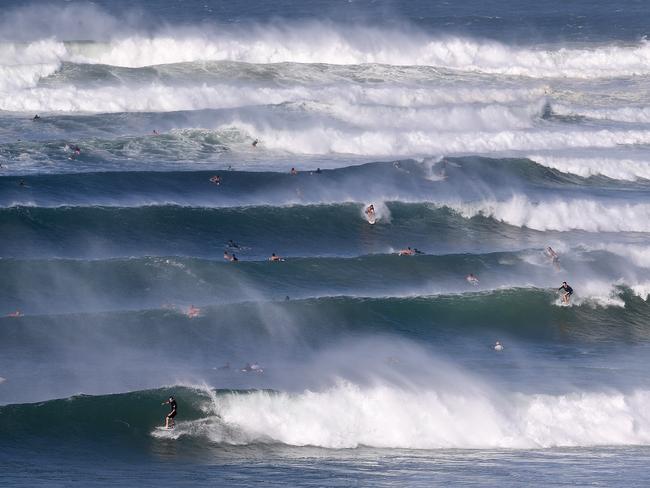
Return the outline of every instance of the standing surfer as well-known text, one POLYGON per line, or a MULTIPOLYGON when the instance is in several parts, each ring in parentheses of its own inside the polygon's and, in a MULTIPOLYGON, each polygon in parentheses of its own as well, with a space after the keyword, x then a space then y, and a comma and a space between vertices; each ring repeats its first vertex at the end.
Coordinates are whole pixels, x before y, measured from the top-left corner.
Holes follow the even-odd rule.
POLYGON ((561 291, 565 291, 562 297, 562 303, 567 304, 569 304, 570 298, 573 293, 573 291, 572 287, 568 285, 566 281, 564 281, 561 287, 557 290, 561 291))
POLYGON ((165 428, 173 428, 175 424, 174 418, 177 414, 177 403, 173 396, 170 396, 168 401, 162 403, 161 405, 169 404, 171 409, 169 413, 165 416, 165 428))

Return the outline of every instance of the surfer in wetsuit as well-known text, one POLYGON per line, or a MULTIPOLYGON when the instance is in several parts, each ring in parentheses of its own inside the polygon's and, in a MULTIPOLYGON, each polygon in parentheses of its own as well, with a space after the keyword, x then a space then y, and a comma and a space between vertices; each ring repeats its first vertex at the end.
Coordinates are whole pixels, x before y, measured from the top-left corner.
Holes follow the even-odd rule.
POLYGON ((173 396, 170 396, 168 401, 162 403, 162 405, 169 404, 171 409, 169 413, 165 416, 165 428, 174 428, 174 419, 177 414, 177 403, 173 396))
POLYGON ((573 288, 568 285, 566 281, 564 281, 561 287, 557 290, 561 291, 565 291, 561 299, 563 303, 568 304, 570 300, 570 298, 573 293, 573 288))

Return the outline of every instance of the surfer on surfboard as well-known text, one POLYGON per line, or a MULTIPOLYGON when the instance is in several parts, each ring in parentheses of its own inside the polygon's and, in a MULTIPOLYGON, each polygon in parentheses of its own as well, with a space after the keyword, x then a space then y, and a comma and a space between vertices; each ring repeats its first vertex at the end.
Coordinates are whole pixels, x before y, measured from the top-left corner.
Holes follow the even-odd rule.
POLYGON ((478 277, 471 273, 470 274, 466 276, 466 281, 472 285, 474 286, 478 286, 479 285, 479 281, 478 277))
POLYGON ((376 220, 376 216, 375 209, 373 204, 370 204, 364 211, 364 212, 367 217, 369 223, 374 224, 376 220))
POLYGON ((160 405, 170 404, 170 412, 166 415, 165 420, 165 428, 169 429, 174 427, 175 423, 174 419, 177 414, 177 403, 173 396, 170 396, 168 400, 160 405))
POLYGON ((561 299, 562 303, 567 304, 569 304, 570 299, 571 295, 572 297, 573 291, 572 287, 568 285, 566 281, 564 281, 558 291, 562 291, 564 292, 561 299))

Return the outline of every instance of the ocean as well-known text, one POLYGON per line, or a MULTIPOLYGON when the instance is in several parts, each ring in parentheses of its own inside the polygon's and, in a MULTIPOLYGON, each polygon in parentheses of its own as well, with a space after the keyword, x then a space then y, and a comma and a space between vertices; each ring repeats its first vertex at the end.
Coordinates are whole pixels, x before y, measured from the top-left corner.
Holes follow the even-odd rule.
POLYGON ((537 1, 241 0, 100 0, 92 2, 3 0, 0 9, 0 477, 4 486, 289 486, 293 487, 482 486, 648 486, 650 482, 650 110, 650 9, 646 1, 537 1), (175 429, 163 429, 170 395, 179 403, 175 429), (558 289, 565 281, 574 289, 567 304, 558 289))

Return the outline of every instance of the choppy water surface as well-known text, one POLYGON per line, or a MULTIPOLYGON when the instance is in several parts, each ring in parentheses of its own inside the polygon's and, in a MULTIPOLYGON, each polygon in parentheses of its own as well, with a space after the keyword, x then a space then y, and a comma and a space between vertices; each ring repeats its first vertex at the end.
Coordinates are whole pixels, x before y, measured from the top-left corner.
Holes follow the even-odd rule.
POLYGON ((650 51, 646 3, 535 2, 274 2, 143 2, 5 2, 0 20, 0 316, 0 468, 7 486, 137 486, 222 484, 228 486, 475 486, 646 485, 650 440, 650 304, 650 51), (159 429, 170 393, 178 398, 179 414, 175 430, 159 429), (565 279, 576 290, 568 307, 561 303, 557 289, 565 279), (363 210, 373 203, 378 222, 369 225, 363 210), (411 257, 397 254, 408 247, 419 251, 411 257), (274 252, 284 261, 268 262, 274 252))

